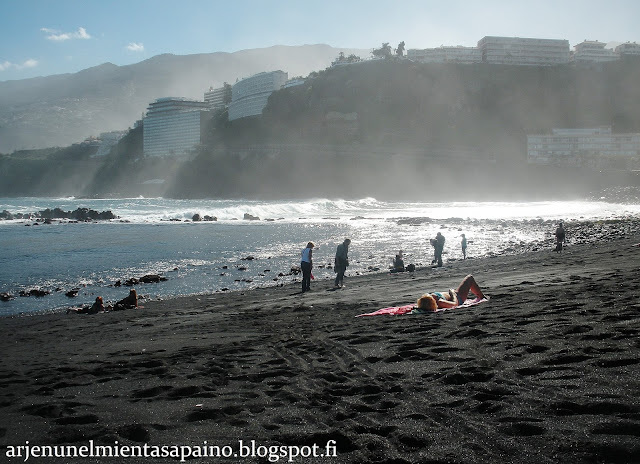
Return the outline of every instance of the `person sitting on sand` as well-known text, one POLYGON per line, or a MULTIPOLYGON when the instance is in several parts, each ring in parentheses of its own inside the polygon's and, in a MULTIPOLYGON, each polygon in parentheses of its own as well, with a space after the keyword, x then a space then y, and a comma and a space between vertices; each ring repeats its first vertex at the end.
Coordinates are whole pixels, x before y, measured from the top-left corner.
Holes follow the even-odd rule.
POLYGON ((94 314, 105 311, 105 309, 102 296, 98 296, 95 301, 90 307, 86 306, 79 308, 70 308, 67 310, 67 314, 73 311, 79 314, 94 314))
POLYGON ((434 292, 425 294, 417 300, 417 312, 424 311, 435 311, 439 308, 453 308, 462 305, 467 299, 469 292, 472 292, 479 299, 485 298, 485 296, 472 275, 467 275, 461 282, 456 290, 451 289, 446 292, 434 292))
POLYGON ((404 272, 405 270, 404 262, 402 256, 402 250, 400 253, 396 255, 393 261, 393 266, 391 272, 404 272))
POLYGON ((118 310, 133 309, 138 307, 138 298, 137 293, 135 289, 131 289, 128 296, 114 304, 113 310, 118 310))

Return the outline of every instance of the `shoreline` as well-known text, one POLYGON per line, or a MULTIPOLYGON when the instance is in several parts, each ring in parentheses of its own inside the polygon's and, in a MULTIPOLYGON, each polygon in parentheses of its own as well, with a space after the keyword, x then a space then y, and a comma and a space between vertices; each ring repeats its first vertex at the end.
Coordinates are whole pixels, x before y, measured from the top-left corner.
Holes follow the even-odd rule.
MULTIPOLYGON (((636 299, 640 286, 638 263, 640 233, 621 232, 610 240, 572 245, 559 254, 549 250, 458 261, 439 269, 423 268, 413 273, 377 273, 345 278, 345 289, 334 290, 332 280, 312 281, 311 292, 300 294, 299 284, 143 302, 145 308, 92 315, 54 314, 4 317, 0 326, 0 454, 17 445, 87 445, 90 440, 106 445, 201 445, 205 439, 210 444, 234 446, 240 439, 266 446, 323 446, 331 440, 336 442, 337 458, 297 458, 294 462, 562 462, 631 462, 640 460, 640 416, 638 368, 640 361, 640 307, 636 299), (425 315, 354 317, 383 307, 413 303, 424 292, 455 287, 466 274, 473 274, 491 300, 475 307, 425 315)), ((128 462, 173 462, 177 459, 128 458, 128 462)), ((103 462, 107 460, 77 458, 64 462, 103 462)), ((267 462, 257 456, 241 462, 267 462)), ((212 462, 207 458, 195 458, 188 462, 212 462)))
MULTIPOLYGON (((470 257, 468 261, 507 256, 516 256, 533 252, 544 252, 553 247, 554 241, 552 234, 556 222, 552 220, 534 219, 519 219, 497 220, 472 220, 465 223, 481 230, 479 223, 494 233, 500 229, 508 236, 494 250, 481 248, 485 254, 470 257), (521 231, 540 237, 525 242, 513 236, 521 231)), ((57 288, 36 285, 26 286, 19 294, 0 288, 0 297, 13 300, 21 298, 32 292, 32 298, 42 299, 38 310, 0 315, 0 319, 17 315, 31 315, 63 312, 70 308, 91 304, 96 296, 106 292, 111 293, 121 285, 127 286, 128 281, 140 279, 146 276, 128 274, 119 281, 106 282, 101 286, 87 286, 80 282, 57 288), (60 301, 61 295, 78 290, 84 296, 60 301), (57 298, 57 306, 42 307, 49 298, 57 298)), ((640 218, 630 215, 595 220, 585 219, 564 221, 569 237, 568 248, 589 244, 616 240, 619 236, 640 235, 640 218)), ((273 278, 263 275, 258 268, 253 269, 254 274, 238 277, 235 282, 259 282, 256 286, 249 283, 243 288, 222 283, 212 289, 188 294, 185 298, 204 296, 211 294, 242 292, 290 285, 292 278, 296 285, 301 277, 294 273, 292 263, 285 261, 273 271, 273 278)), ((379 273, 385 274, 384 265, 385 257, 379 258, 370 255, 358 261, 349 271, 359 276, 372 277, 379 273)), ((166 292, 160 283, 136 285, 139 294, 145 298, 145 302, 163 301, 159 298, 170 300, 181 296, 157 296, 166 292)), ((416 257, 406 264, 414 264, 418 270, 431 269, 427 262, 431 257, 425 254, 427 246, 418 242, 416 257)), ((458 266, 463 261, 453 243, 444 252, 446 267, 458 266)), ((439 224, 439 220, 423 217, 396 219, 394 222, 421 227, 425 224, 439 224)), ((325 255, 317 268, 321 282, 334 279, 325 255)), ((450 218, 439 225, 448 237, 452 230, 460 230, 456 218, 450 218)), ((128 291, 123 290, 121 297, 114 296, 105 302, 115 301, 125 296, 128 291)), ((161 279, 172 279, 170 272, 158 274, 161 279)), ((241 265, 240 261, 228 260, 227 266, 241 265)), ((220 272, 226 272, 225 267, 219 267, 220 272)), ((251 249, 245 252, 251 255, 251 249)), ((7 301, 0 301, 1 306, 7 301)))

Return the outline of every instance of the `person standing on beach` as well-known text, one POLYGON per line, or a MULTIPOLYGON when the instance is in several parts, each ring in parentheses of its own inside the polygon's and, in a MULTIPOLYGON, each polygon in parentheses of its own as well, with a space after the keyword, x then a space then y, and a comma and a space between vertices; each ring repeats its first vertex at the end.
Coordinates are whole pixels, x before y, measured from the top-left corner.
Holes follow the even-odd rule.
POLYGON ((563 223, 561 222, 560 222, 555 232, 556 246, 555 250, 553 251, 560 252, 561 252, 563 247, 563 243, 566 242, 566 236, 565 231, 563 227, 563 223))
POLYGON ((466 255, 467 241, 465 234, 462 234, 461 237, 462 237, 461 244, 462 249, 463 259, 466 259, 466 255))
POLYGON ((343 283, 344 275, 349 264, 348 259, 348 248, 351 242, 347 237, 342 244, 338 245, 335 257, 334 270, 337 273, 334 285, 336 287, 343 287, 343 283))
POLYGON ((437 263, 437 267, 442 267, 443 264, 442 259, 442 255, 445 241, 445 237, 439 232, 438 232, 435 239, 431 239, 430 242, 434 249, 434 259, 431 264, 437 263))
POLYGON ((310 285, 312 265, 312 251, 314 247, 314 242, 308 242, 307 246, 302 250, 301 257, 301 268, 303 276, 302 283, 302 291, 303 293, 310 290, 310 285))

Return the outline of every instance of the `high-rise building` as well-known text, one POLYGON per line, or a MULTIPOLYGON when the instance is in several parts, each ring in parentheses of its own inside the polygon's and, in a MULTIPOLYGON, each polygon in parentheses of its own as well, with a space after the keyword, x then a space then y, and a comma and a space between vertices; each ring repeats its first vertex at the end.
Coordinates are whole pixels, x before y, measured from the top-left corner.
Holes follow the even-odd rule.
POLYGON ((229 107, 229 121, 245 117, 261 115, 271 93, 282 88, 288 78, 288 73, 279 70, 271 72, 263 72, 241 80, 232 86, 232 98, 229 107))
POLYGON ((491 64, 536 65, 557 65, 569 63, 570 53, 569 43, 567 40, 553 39, 519 38, 486 36, 479 41, 477 46, 481 51, 484 62, 491 64))
POLYGON ((221 108, 225 107, 231 100, 231 86, 225 82, 223 87, 217 88, 210 87, 209 91, 204 93, 204 101, 208 104, 210 108, 214 109, 221 108))
POLYGON ((185 156, 197 145, 202 143, 204 130, 211 117, 208 104, 204 102, 174 97, 167 97, 157 99, 149 105, 146 116, 143 121, 143 151, 145 156, 185 156))

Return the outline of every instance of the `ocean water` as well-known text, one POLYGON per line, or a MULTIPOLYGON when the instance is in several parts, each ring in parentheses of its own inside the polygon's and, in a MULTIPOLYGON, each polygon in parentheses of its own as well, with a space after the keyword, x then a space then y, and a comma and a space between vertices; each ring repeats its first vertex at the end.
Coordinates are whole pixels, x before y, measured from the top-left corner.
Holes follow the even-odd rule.
POLYGON ((304 201, 269 201, 178 200, 155 198, 107 199, 43 198, 0 198, 0 209, 14 213, 33 213, 48 208, 69 211, 84 207, 99 211, 110 210, 120 218, 109 221, 73 223, 65 220, 54 220, 52 224, 36 224, 35 220, 0 221, 0 291, 15 295, 13 300, 0 302, 0 315, 54 311, 90 303, 100 294, 109 303, 128 295, 128 288, 114 286, 115 282, 150 274, 159 274, 169 279, 162 283, 136 285, 139 295, 152 299, 276 285, 300 280, 300 276, 291 274, 291 268, 299 265, 300 253, 308 241, 315 242, 313 274, 316 280, 335 278, 331 266, 336 246, 348 237, 352 240, 348 275, 387 271, 396 252, 403 249, 406 264, 429 266, 434 252, 428 241, 440 230, 446 238, 444 263, 461 259, 460 236, 464 232, 469 242, 468 257, 479 257, 521 249, 550 241, 557 221, 596 220, 640 216, 640 205, 588 201, 578 202, 390 203, 368 198, 354 201, 319 199, 304 201), (20 297, 19 292, 40 289, 51 293, 43 297, 20 297), (218 217, 216 222, 191 222, 195 213, 218 217), (77 298, 66 297, 65 292, 79 288, 77 298), (243 220, 245 213, 258 217, 258 221, 243 220))

